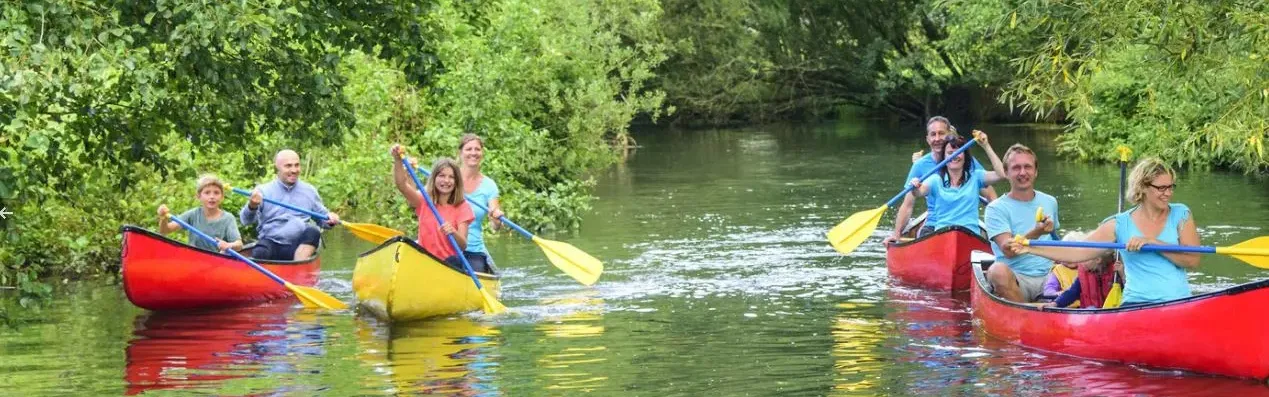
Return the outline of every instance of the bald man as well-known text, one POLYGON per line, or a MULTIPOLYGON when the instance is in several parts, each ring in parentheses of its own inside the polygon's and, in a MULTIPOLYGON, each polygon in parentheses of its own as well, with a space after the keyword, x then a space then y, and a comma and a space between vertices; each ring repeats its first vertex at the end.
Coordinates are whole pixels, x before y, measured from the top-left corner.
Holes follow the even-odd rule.
POLYGON ((320 243, 321 231, 316 225, 308 223, 310 216, 276 205, 262 206, 264 197, 326 215, 329 219, 324 223, 327 227, 335 225, 339 219, 337 215, 327 209, 313 186, 299 180, 301 166, 299 154, 291 150, 281 150, 274 156, 277 179, 256 187, 249 201, 240 211, 240 217, 243 224, 257 223, 258 241, 252 252, 253 258, 271 260, 303 260, 312 257, 320 243))

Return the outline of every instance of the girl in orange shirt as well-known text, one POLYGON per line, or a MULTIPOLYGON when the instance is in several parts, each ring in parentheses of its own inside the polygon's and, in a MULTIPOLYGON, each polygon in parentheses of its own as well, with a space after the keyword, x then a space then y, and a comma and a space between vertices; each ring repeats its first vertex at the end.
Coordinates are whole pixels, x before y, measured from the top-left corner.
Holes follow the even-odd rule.
POLYGON ((461 247, 466 247, 468 229, 470 224, 474 219, 473 211, 464 198, 461 173, 458 164, 449 158, 440 158, 435 163, 425 185, 425 189, 445 223, 439 224, 423 200, 423 196, 414 185, 401 162, 404 153, 400 145, 395 145, 389 150, 394 160, 393 176, 395 185, 406 199, 408 204, 415 209, 418 220, 418 242, 427 252, 449 264, 461 268, 461 261, 445 235, 452 235, 461 247))

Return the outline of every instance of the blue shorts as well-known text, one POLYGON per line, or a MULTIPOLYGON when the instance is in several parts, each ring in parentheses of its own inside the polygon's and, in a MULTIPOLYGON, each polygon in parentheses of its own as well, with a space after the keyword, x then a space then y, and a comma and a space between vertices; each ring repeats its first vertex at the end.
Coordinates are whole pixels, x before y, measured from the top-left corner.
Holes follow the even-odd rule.
POLYGON ((256 259, 283 261, 289 261, 294 260, 294 254, 300 245, 310 245, 314 247, 320 246, 321 234, 321 229, 313 225, 308 225, 301 234, 300 238, 295 243, 284 245, 266 240, 262 240, 258 241, 252 251, 252 257, 256 259))
POLYGON ((463 254, 472 267, 473 271, 482 273, 495 274, 492 257, 484 253, 468 251, 464 251, 463 254))

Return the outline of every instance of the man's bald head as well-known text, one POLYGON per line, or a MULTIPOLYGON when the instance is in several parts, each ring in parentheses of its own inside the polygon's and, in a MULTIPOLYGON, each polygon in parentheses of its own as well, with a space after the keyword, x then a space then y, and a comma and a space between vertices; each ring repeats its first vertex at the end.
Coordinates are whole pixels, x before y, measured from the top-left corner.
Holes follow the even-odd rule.
POLYGON ((280 166, 284 161, 291 160, 298 161, 299 157, 298 153, 293 150, 287 149, 283 149, 276 153, 274 158, 275 166, 280 166))
POLYGON ((288 185, 294 185, 298 180, 300 169, 300 158, 297 152, 289 149, 284 149, 276 153, 274 160, 279 180, 288 185))

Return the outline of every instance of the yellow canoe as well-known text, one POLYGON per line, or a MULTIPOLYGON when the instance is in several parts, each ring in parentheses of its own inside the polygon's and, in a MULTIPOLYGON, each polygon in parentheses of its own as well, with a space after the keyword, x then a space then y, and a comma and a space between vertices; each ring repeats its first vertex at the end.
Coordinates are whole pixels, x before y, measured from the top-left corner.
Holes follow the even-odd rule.
MULTIPOLYGON (((461 267, 451 266, 427 253, 414 241, 398 236, 359 256, 353 273, 352 286, 360 305, 381 319, 392 322, 409 321, 482 309, 483 299, 472 280, 461 267)), ((476 272, 484 288, 495 297, 499 295, 500 279, 498 275, 476 272)))

